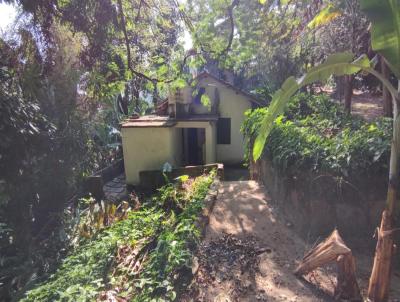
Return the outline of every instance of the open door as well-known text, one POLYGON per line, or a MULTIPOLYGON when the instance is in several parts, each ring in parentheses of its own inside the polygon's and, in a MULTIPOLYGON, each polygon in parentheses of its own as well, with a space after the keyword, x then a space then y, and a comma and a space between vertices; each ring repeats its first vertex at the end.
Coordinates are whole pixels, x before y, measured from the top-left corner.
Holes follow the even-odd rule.
POLYGON ((188 128, 184 130, 186 130, 187 150, 186 158, 187 160, 187 165, 200 165, 204 164, 203 155, 203 147, 205 143, 205 129, 203 128, 188 128))

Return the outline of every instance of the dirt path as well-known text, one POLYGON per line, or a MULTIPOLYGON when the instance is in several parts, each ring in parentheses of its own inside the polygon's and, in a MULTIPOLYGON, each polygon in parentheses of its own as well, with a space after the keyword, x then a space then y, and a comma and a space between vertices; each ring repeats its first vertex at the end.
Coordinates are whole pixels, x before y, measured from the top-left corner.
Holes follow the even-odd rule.
POLYGON ((354 90, 352 100, 352 114, 358 115, 364 117, 367 121, 371 121, 379 117, 383 116, 383 103, 382 96, 373 95, 367 92, 362 92, 358 90, 354 90))
POLYGON ((311 283, 296 278, 292 273, 298 262, 310 247, 296 235, 290 224, 280 218, 264 188, 254 181, 224 181, 221 186, 216 204, 210 217, 210 221, 206 231, 206 235, 197 255, 194 267, 196 272, 194 282, 182 301, 288 301, 310 302, 319 301, 332 301, 331 297, 335 280, 334 269, 328 268, 317 272, 307 278, 311 283))

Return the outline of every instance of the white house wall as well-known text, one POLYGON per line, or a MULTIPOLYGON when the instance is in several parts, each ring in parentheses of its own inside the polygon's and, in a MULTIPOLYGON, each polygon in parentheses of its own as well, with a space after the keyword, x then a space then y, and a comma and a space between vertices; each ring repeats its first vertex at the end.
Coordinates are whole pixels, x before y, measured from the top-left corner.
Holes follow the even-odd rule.
POLYGON ((167 162, 174 166, 180 166, 180 161, 179 157, 181 144, 177 129, 171 128, 154 127, 152 128, 122 128, 122 140, 124 151, 124 160, 126 179, 127 184, 139 184, 139 172, 146 170, 161 170, 164 163, 167 162))
MULTIPOLYGON (((231 144, 227 145, 219 144, 216 145, 216 161, 229 164, 235 164, 243 162, 244 154, 244 145, 243 136, 240 131, 241 126, 245 118, 244 116, 244 112, 252 107, 248 97, 237 92, 229 88, 217 81, 209 77, 199 80, 199 86, 205 87, 207 95, 214 101, 215 92, 215 88, 218 88, 220 101, 219 108, 220 117, 231 118, 231 144)), ((198 104, 196 111, 200 112, 204 110, 204 106, 200 109, 198 104)))
POLYGON ((183 128, 204 128, 206 137, 205 146, 205 163, 216 163, 216 128, 214 123, 208 122, 180 122, 174 127, 147 127, 122 128, 122 142, 124 150, 124 160, 126 179, 126 183, 134 185, 139 184, 139 172, 147 170, 161 170, 164 163, 168 162, 174 167, 178 167, 182 165, 183 159, 183 151, 182 132, 183 128))

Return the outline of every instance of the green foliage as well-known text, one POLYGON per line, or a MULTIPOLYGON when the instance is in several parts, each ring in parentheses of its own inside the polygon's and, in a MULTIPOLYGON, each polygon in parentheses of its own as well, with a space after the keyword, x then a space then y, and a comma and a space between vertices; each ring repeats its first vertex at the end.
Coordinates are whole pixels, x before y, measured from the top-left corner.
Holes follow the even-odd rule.
POLYGON ((334 5, 330 4, 328 4, 318 13, 308 25, 309 28, 314 28, 325 24, 330 22, 331 21, 341 15, 341 12, 334 5))
POLYGON ((0 289, 5 300, 9 299, 26 285, 30 283, 32 276, 49 272, 65 253, 66 239, 63 223, 64 211, 78 191, 83 177, 111 161, 121 154, 108 149, 107 130, 100 134, 103 124, 110 122, 103 113, 107 110, 107 104, 93 104, 76 90, 82 75, 79 63, 79 54, 80 46, 79 35, 73 35, 67 28, 54 23, 51 29, 53 38, 51 47, 38 41, 37 33, 28 26, 22 26, 17 34, 8 40, 0 40, 0 168, 2 172, 0 176, 0 221, 12 229, 9 241, 2 241, 0 245, 0 267, 2 278, 0 289), (51 68, 46 64, 51 59, 51 68))
MULTIPOLYGON (((85 236, 81 239, 80 243, 63 262, 59 269, 44 282, 34 289, 28 292, 22 301, 94 301, 102 291, 108 287, 121 286, 118 296, 127 297, 132 301, 173 301, 176 296, 176 276, 181 269, 190 265, 193 246, 199 239, 199 231, 195 224, 204 205, 203 201, 215 176, 214 172, 209 175, 200 176, 193 180, 187 180, 183 183, 170 184, 159 189, 158 193, 154 196, 137 211, 129 211, 122 220, 115 219, 112 224, 99 230, 89 240, 85 236), (115 257, 118 247, 126 245, 134 246, 146 240, 150 241, 154 240, 155 246, 149 253, 143 264, 143 269, 139 275, 133 275, 113 276, 115 257), (180 211, 165 210, 166 200, 172 200, 180 205, 180 211)), ((93 212, 93 221, 97 217, 93 212)))
POLYGON ((161 211, 153 209, 147 209, 135 212, 129 214, 127 219, 117 222, 111 228, 106 229, 91 240, 85 241, 70 254, 63 262, 61 266, 46 282, 34 289, 28 292, 22 301, 93 301, 106 284, 109 267, 114 257, 118 243, 125 242, 133 242, 145 237, 154 235, 161 223, 163 215, 161 211))
POLYGON ((80 237, 90 238, 98 232, 104 228, 118 221, 124 220, 131 209, 128 203, 124 201, 119 204, 118 206, 112 203, 109 203, 102 201, 98 204, 92 197, 87 199, 83 199, 84 204, 87 206, 86 210, 82 213, 79 226, 79 233, 80 237))
POLYGON ((299 26, 301 19, 301 14, 307 6, 303 1, 290 2, 278 1, 269 1, 263 5, 258 0, 244 1, 199 0, 195 1, 187 1, 188 14, 193 24, 192 36, 195 47, 204 50, 201 57, 206 62, 201 62, 200 55, 196 60, 200 66, 206 66, 213 70, 217 67, 221 70, 226 69, 233 71, 242 79, 241 84, 245 84, 247 79, 251 79, 253 84, 259 85, 266 82, 270 83, 274 90, 289 75, 298 70, 301 65, 302 57, 296 49, 298 44, 294 43, 291 33, 299 26), (232 38, 232 44, 229 50, 224 52, 229 44, 232 20, 234 27, 234 34, 232 38), (230 16, 230 7, 234 4, 231 20, 230 16), (283 47, 286 52, 281 52, 283 47))
POLYGON ((283 84, 281 88, 274 93, 272 100, 264 117, 259 134, 255 140, 253 148, 253 156, 256 160, 260 157, 266 141, 273 127, 273 122, 277 117, 278 115, 282 114, 289 99, 295 94, 297 90, 306 85, 319 81, 326 81, 332 74, 340 76, 353 74, 363 69, 370 69, 370 61, 365 54, 353 62, 353 54, 345 52, 334 54, 328 57, 325 62, 310 69, 307 73, 297 80, 293 77, 289 77, 283 84))
POLYGON ((390 68, 397 78, 400 78, 400 2, 397 0, 361 0, 361 8, 367 15, 372 23, 371 32, 371 42, 373 50, 382 54, 390 68))
MULTIPOLYGON (((324 95, 313 96, 301 93, 291 98, 284 115, 277 118, 273 124, 269 139, 263 151, 267 157, 271 159, 273 164, 285 172, 295 174, 299 171, 327 172, 333 175, 349 177, 361 174, 370 175, 386 171, 390 151, 391 133, 391 120, 382 118, 370 123, 356 117, 352 117, 344 113, 342 108, 324 95)), ((242 132, 246 135, 248 153, 250 152, 249 145, 262 128, 263 119, 267 114, 268 109, 262 108, 246 112, 246 119, 242 127, 242 132)))
MULTIPOLYGON (((145 266, 140 279, 137 284, 142 290, 139 295, 132 301, 149 301, 154 298, 157 302, 160 297, 169 301, 175 300, 176 295, 175 282, 176 275, 182 267, 190 268, 190 263, 192 254, 191 248, 199 239, 200 233, 195 223, 204 205, 203 201, 207 193, 209 187, 214 178, 215 174, 213 171, 209 176, 204 176, 196 178, 192 184, 185 189, 185 196, 182 201, 177 201, 181 204, 185 204, 182 212, 175 217, 173 215, 165 225, 165 229, 159 234, 157 246, 150 255, 149 261, 144 264, 145 266)), ((161 195, 169 194, 172 198, 177 195, 171 192, 169 188, 165 192, 166 186, 159 191, 161 195)))

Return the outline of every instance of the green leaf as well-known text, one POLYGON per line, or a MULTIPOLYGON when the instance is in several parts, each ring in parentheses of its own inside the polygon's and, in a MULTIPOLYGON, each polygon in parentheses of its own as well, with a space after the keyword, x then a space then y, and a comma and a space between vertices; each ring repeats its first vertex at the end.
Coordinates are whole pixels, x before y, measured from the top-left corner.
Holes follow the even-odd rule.
POLYGON ((206 107, 210 109, 211 107, 211 101, 208 95, 204 94, 201 97, 201 104, 206 107))
POLYGON ((278 115, 279 115, 283 112, 289 98, 300 88, 295 78, 293 77, 289 77, 282 86, 283 87, 274 93, 271 103, 265 116, 263 119, 261 128, 260 133, 257 137, 254 144, 253 151, 253 156, 256 161, 261 155, 267 138, 272 129, 274 121, 278 115))
POLYGON ((322 9, 308 24, 308 27, 311 29, 324 25, 330 22, 341 15, 341 11, 338 8, 331 4, 329 4, 322 9))
POLYGON ((182 175, 178 177, 175 179, 183 183, 189 180, 189 175, 182 175))
POLYGON ((293 96, 299 88, 317 81, 326 81, 332 74, 337 75, 347 75, 356 73, 362 69, 366 69, 370 68, 370 62, 367 56, 363 55, 352 63, 353 54, 346 52, 344 53, 340 53, 329 56, 325 62, 313 68, 301 78, 297 80, 293 77, 287 79, 279 90, 274 94, 266 115, 263 119, 261 128, 259 134, 256 138, 253 148, 253 157, 255 161, 260 157, 264 148, 266 140, 272 129, 276 118, 284 112, 285 107, 291 96, 293 96))
POLYGON ((339 53, 329 56, 325 62, 315 67, 314 67, 301 78, 300 81, 301 86, 307 85, 317 81, 325 81, 333 74, 338 76, 354 74, 360 71, 361 67, 367 68, 370 67, 370 62, 367 56, 363 55, 353 62, 355 64, 351 64, 354 54, 347 52, 339 53))
POLYGON ((168 66, 166 65, 161 65, 158 69, 157 74, 160 76, 162 76, 168 73, 168 66))
POLYGON ((400 0, 361 0, 361 8, 366 14, 372 23, 371 34, 372 50, 379 52, 386 60, 388 65, 397 78, 400 78, 400 0))
POLYGON ((187 86, 187 84, 185 80, 181 78, 178 78, 178 79, 173 82, 172 81, 171 88, 174 89, 181 89, 187 86))

